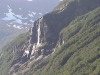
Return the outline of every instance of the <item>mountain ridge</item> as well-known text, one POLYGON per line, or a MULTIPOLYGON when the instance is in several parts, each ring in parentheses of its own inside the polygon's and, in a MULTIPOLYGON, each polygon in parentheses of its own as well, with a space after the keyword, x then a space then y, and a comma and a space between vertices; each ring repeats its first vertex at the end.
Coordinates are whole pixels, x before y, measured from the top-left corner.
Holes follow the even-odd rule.
POLYGON ((58 48, 57 47, 55 53, 50 56, 46 59, 42 61, 38 64, 34 64, 32 68, 31 67, 31 72, 29 69, 29 72, 25 75, 30 74, 35 73, 33 74, 38 75, 40 74, 43 75, 49 74, 48 75, 54 74, 52 75, 67 75, 65 74, 72 75, 77 75, 84 74, 82 75, 86 74, 99 75, 100 71, 99 73, 99 66, 100 56, 99 52, 100 46, 99 48, 100 43, 99 45, 100 39, 99 40, 100 36, 100 30, 99 32, 100 25, 99 27, 100 22, 99 19, 100 19, 98 15, 100 14, 99 12, 100 8, 100 7, 96 9, 92 12, 92 11, 78 18, 72 23, 71 23, 68 28, 68 26, 65 28, 67 28, 66 31, 64 29, 62 33, 64 33, 62 37, 64 37, 66 35, 68 36, 62 39, 60 36, 60 40, 61 39, 63 43, 62 42, 58 48), (88 63, 89 68, 97 67, 97 70, 96 68, 95 72, 91 72, 95 69, 89 69, 86 67, 87 65, 88 63), (86 21, 85 17, 89 18, 91 17, 90 21, 87 22, 86 21), (83 29, 86 29, 87 31, 88 32, 81 33, 83 29), (80 22, 81 24, 83 26, 81 30, 79 30, 80 26, 80 22), (95 19, 95 21, 91 20, 94 19, 95 16, 97 18, 97 22, 95 19), (90 27, 93 26, 92 28, 88 29, 88 24, 90 27), (95 65, 89 65, 94 63, 95 61, 95 65), (97 28, 93 31, 91 31, 95 28, 93 27, 97 28), (69 33, 70 31, 68 30, 74 31, 72 32, 70 33, 69 33), (79 22, 78 25, 76 21, 79 21, 79 22), (86 37, 83 35, 87 34, 86 37), (96 13, 96 15, 92 15, 95 13, 96 13), (75 27, 75 28, 77 29, 71 29, 73 28, 75 27), (68 33, 71 34, 72 35, 68 35, 68 33), (82 21, 80 21, 78 20, 81 20, 82 18, 82 21), (79 24, 79 27, 77 27, 75 26, 78 26, 79 24), (89 30, 90 33, 88 33, 89 30), (83 36, 84 38, 84 39, 82 38, 83 36), (87 23, 86 25, 85 22, 87 23), (87 25, 87 30, 86 27, 87 25), (88 49, 90 48, 91 50, 88 49), (85 57, 86 54, 86 59, 85 57), (67 69, 68 71, 65 70, 67 69), (74 36, 73 33, 74 32, 74 36), (80 36, 80 40, 79 38, 80 36), (64 39, 64 43, 63 41, 64 39), (95 40, 95 44, 94 42, 95 40), (82 45, 81 43, 82 41, 82 45), (98 42, 98 46, 97 44, 98 42), (92 51, 92 55, 91 53, 92 51), (85 69, 84 68, 85 65, 85 69), (81 73, 80 71, 81 69, 81 73), (79 54, 80 53, 82 54, 79 54), (97 63, 97 66, 96 65, 97 63), (33 70, 35 71, 32 71, 33 70))

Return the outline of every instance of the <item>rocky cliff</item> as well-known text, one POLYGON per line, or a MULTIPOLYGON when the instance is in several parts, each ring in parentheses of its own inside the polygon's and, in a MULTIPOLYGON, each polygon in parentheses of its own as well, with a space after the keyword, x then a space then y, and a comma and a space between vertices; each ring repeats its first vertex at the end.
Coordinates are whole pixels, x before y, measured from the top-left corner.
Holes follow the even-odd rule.
POLYGON ((86 13, 100 6, 99 0, 94 0, 96 1, 92 0, 93 1, 87 0, 89 1, 85 0, 75 0, 65 6, 62 10, 56 12, 52 12, 48 14, 45 15, 36 21, 35 22, 33 26, 30 31, 30 36, 29 43, 31 44, 28 46, 33 48, 30 48, 29 53, 29 57, 30 55, 30 54, 34 54, 34 50, 43 50, 47 51, 46 50, 50 52, 50 54, 57 45, 61 45, 63 42, 63 40, 59 41, 57 40, 62 37, 59 36, 60 31, 65 27, 68 26, 69 23, 77 17, 86 13))
MULTIPOLYGON (((53 57, 52 55, 55 51, 55 49, 62 48, 62 50, 63 50, 62 45, 66 45, 63 47, 68 47, 77 41, 75 41, 75 40, 67 44, 66 44, 70 37, 74 35, 75 34, 80 31, 80 25, 78 29, 76 26, 76 31, 75 31, 72 30, 70 26, 72 26, 73 29, 75 27, 69 24, 78 17, 87 13, 97 8, 98 7, 100 7, 100 0, 73 0, 70 2, 65 3, 65 6, 61 7, 61 9, 54 11, 45 15, 36 21, 34 23, 32 28, 30 28, 29 32, 28 39, 23 42, 25 43, 22 43, 21 48, 20 46, 17 50, 16 48, 14 51, 16 54, 16 49, 19 54, 16 56, 21 56, 16 59, 14 58, 11 66, 10 67, 9 74, 12 75, 23 75, 28 71, 34 66, 35 67, 34 72, 37 69, 39 69, 51 61, 52 60, 48 61, 42 63, 42 59, 43 60, 45 61, 46 58, 50 56, 54 58, 54 57, 58 56, 56 55, 53 57), (67 27, 71 30, 66 31, 66 29, 65 29, 66 33, 65 33, 61 30, 65 28, 65 27, 67 27), (64 34, 65 36, 67 32, 69 32, 67 35, 69 34, 69 37, 64 37, 64 34), (74 32, 70 33, 72 31, 74 32), (20 53, 21 52, 21 55, 20 53), (36 65, 38 66, 35 66, 36 65)), ((62 66, 66 63, 65 60, 68 60, 66 59, 64 60, 64 58, 68 58, 72 56, 74 54, 74 50, 73 52, 69 52, 68 55, 66 55, 62 60, 62 62, 59 61, 61 66, 62 66)), ((58 54, 62 53, 63 51, 61 51, 56 54, 58 54)), ((49 65, 47 67, 51 65, 49 63, 49 65)), ((68 1, 66 0, 65 0, 63 1, 68 1)), ((62 55, 61 57, 63 57, 62 55)), ((48 69, 50 69, 49 67, 48 69)), ((46 75, 45 73, 44 75, 46 75)), ((51 63, 52 65, 52 62, 51 63)))

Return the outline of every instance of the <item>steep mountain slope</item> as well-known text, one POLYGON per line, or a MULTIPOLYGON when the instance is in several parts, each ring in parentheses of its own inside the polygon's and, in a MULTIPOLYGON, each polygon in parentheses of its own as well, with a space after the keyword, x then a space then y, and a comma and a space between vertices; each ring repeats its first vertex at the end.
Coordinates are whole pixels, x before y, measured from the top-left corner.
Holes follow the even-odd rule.
MULTIPOLYGON (((34 23, 33 27, 31 28, 29 33, 24 35, 20 35, 16 40, 6 46, 1 54, 0 59, 0 71, 1 75, 9 75, 7 74, 14 75, 61 75, 99 75, 100 73, 99 63, 100 59, 100 12, 100 0, 71 0, 73 1, 68 2, 67 6, 64 6, 63 9, 58 10, 58 8, 62 7, 62 5, 59 7, 55 8, 55 11, 52 12, 45 15, 36 21, 34 23)), ((66 1, 70 1, 68 0, 67 0, 64 2, 66 5, 66 1)))
POLYGON ((14 40, 10 43, 5 46, 4 47, 1 53, 0 54, 0 75, 9 75, 8 72, 11 66, 12 61, 15 60, 17 61, 15 62, 18 62, 18 58, 20 58, 23 53, 24 52, 22 48, 23 46, 23 45, 28 38, 27 33, 23 34, 22 34, 15 38, 17 39, 14 40))
POLYGON ((100 6, 99 0, 95 0, 95 1, 93 0, 89 1, 91 0, 86 1, 88 0, 80 0, 80 4, 77 0, 74 0, 74 1, 68 4, 68 6, 66 6, 65 5, 64 10, 61 10, 57 12, 52 12, 43 16, 43 17, 36 21, 35 20, 34 26, 32 30, 32 36, 31 34, 32 39, 31 39, 32 41, 31 42, 33 45, 38 43, 43 44, 41 43, 46 43, 46 42, 50 44, 48 46, 51 48, 56 47, 54 46, 58 43, 57 42, 59 36, 59 32, 65 27, 73 20, 78 16, 82 15, 88 12, 89 11, 90 11, 94 9, 99 6, 100 6), (90 1, 90 4, 87 4, 89 3, 90 1), (40 34, 39 35, 39 36, 36 35, 40 34), (54 27, 57 26, 56 28, 54 27), (88 3, 86 3, 87 1, 88 3), (37 31, 38 30, 40 31, 37 31), (41 39, 38 39, 39 38, 41 39))
POLYGON ((58 43, 60 43, 60 46, 56 48, 56 51, 54 53, 38 64, 37 63, 32 66, 31 70, 28 70, 30 71, 26 73, 26 75, 30 74, 39 75, 99 75, 100 73, 100 41, 100 7, 96 9, 95 10, 88 13, 82 16, 81 16, 76 19, 65 28, 61 31, 60 36, 58 43), (62 42, 64 43, 61 43, 62 42))

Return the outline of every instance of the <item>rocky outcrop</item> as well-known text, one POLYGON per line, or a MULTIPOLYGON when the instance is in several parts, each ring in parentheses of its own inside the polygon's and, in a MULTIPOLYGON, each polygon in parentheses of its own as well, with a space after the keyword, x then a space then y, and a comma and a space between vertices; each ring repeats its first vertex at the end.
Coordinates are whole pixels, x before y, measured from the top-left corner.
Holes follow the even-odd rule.
MULTIPOLYGON (((52 12, 50 13, 45 15, 36 21, 35 22, 31 30, 29 31, 31 31, 30 34, 31 34, 30 37, 30 43, 33 47, 32 50, 30 50, 29 57, 30 55, 30 54, 34 54, 34 51, 43 50, 46 51, 46 50, 50 50, 50 53, 57 44, 59 38, 59 34, 61 30, 65 27, 73 20, 78 16, 82 15, 94 9, 99 6, 100 6, 99 0, 91 0, 93 1, 89 0, 88 1, 86 0, 76 0, 70 3, 61 10, 55 13, 56 12, 52 12)), ((64 40, 60 41, 59 42, 60 45, 64 43, 64 40)), ((40 52, 42 51, 38 51, 40 52)), ((39 53, 41 54, 43 53, 39 53)))

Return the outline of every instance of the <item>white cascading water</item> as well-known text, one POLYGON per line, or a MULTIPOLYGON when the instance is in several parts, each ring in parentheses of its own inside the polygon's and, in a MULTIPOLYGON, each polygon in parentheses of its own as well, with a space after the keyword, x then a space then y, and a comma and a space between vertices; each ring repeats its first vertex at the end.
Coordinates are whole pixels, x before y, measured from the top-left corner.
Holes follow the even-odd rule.
POLYGON ((28 58, 29 51, 27 50, 25 50, 25 52, 28 58))
POLYGON ((41 43, 40 35, 41 37, 41 23, 43 18, 44 17, 40 18, 38 26, 38 30, 37 31, 38 36, 37 39, 38 37, 37 46, 41 46, 40 41, 41 43))
POLYGON ((37 51, 38 49, 41 45, 41 37, 40 39, 41 35, 41 23, 43 18, 42 17, 39 21, 37 32, 37 43, 33 45, 32 51, 31 55, 33 55, 36 49, 37 51))
POLYGON ((36 45, 34 43, 32 50, 31 55, 33 55, 35 51, 36 47, 36 45))
POLYGON ((37 39, 38 37, 37 45, 40 45, 40 37, 41 35, 40 24, 38 26, 38 31, 37 29, 38 35, 38 36, 37 39))

